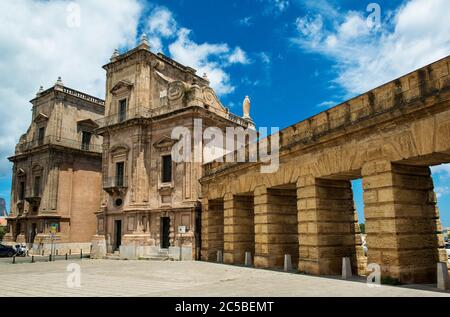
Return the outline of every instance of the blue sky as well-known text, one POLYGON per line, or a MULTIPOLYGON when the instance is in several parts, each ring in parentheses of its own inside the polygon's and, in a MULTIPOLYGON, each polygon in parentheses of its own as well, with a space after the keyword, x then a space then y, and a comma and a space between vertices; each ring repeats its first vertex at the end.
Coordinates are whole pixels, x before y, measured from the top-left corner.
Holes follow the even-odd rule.
MULTIPOLYGON (((450 54, 450 23, 447 15, 450 10, 450 3, 446 0, 400 0, 376 1, 380 19, 378 24, 373 7, 367 7, 373 1, 349 0, 234 0, 218 1, 188 0, 142 1, 135 0, 115 1, 77 1, 81 19, 79 27, 67 27, 66 15, 73 12, 64 1, 1 1, 0 16, 8 31, 18 27, 22 31, 12 34, 0 29, 0 55, 0 69, 16 74, 15 78, 1 81, 0 97, 5 101, 0 107, 0 154, 4 157, 13 153, 13 145, 26 130, 29 120, 30 101, 40 85, 51 86, 59 75, 68 86, 102 97, 104 93, 104 73, 101 67, 107 61, 115 47, 123 51, 134 46, 143 32, 147 33, 153 50, 160 51, 187 65, 198 69, 200 73, 206 72, 223 103, 236 113, 242 114, 241 105, 244 95, 249 95, 252 102, 251 115, 258 126, 276 126, 284 128, 388 81, 450 54), (14 106, 15 112, 6 111, 6 102, 14 106), (16 16, 10 17, 13 8, 16 16)), ((433 170, 443 224, 450 227, 450 167, 443 166, 433 170)), ((0 162, 0 196, 9 200, 11 166, 3 158, 0 162)), ((361 220, 363 207, 360 186, 355 186, 357 206, 361 220)))

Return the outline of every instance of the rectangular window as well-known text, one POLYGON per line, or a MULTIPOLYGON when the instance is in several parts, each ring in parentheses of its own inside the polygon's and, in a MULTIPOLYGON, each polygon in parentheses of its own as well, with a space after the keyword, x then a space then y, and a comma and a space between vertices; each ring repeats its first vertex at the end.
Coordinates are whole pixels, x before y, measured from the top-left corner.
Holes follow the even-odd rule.
POLYGON ((125 186, 124 185, 124 162, 120 162, 116 163, 116 180, 115 178, 116 183, 115 185, 119 187, 125 186))
POLYGON ((43 145, 44 143, 45 131, 45 127, 41 127, 40 129, 39 127, 38 134, 38 145, 43 145))
POLYGON ((22 180, 19 184, 19 200, 24 200, 25 196, 25 182, 23 181, 22 180))
POLYGON ((167 156, 162 156, 162 182, 164 183, 171 182, 172 180, 172 162, 171 155, 165 155, 167 156))
POLYGON ((41 185, 41 178, 40 176, 36 176, 34 179, 34 195, 35 197, 39 197, 40 195, 41 187, 40 189, 41 185))
POLYGON ((82 150, 89 150, 90 146, 92 133, 84 131, 82 131, 82 142, 81 146, 82 150))
POLYGON ((127 102, 126 99, 123 99, 119 101, 118 117, 118 121, 119 123, 125 121, 126 119, 127 106, 127 102))

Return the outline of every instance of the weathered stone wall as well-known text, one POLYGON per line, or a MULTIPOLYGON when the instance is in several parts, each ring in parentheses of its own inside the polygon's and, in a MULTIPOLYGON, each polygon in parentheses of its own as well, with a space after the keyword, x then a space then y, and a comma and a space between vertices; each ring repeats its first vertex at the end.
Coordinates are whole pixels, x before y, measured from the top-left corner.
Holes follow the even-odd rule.
POLYGON ((217 251, 223 251, 224 247, 224 203, 223 199, 213 200, 205 201, 202 205, 202 247, 201 256, 203 260, 211 261, 216 259, 217 251))
POLYGON ((169 238, 171 247, 178 247, 182 242, 184 246, 191 247, 191 254, 198 258, 200 228, 198 228, 201 189, 198 181, 202 174, 202 168, 199 160, 188 162, 172 162, 172 180, 166 183, 162 179, 162 156, 170 155, 176 140, 172 139, 172 133, 178 126, 194 132, 194 120, 202 120, 204 129, 210 126, 218 127, 224 129, 229 126, 236 126, 249 123, 243 119, 238 120, 233 117, 216 96, 207 79, 196 75, 195 70, 180 64, 161 54, 153 54, 144 40, 137 48, 111 58, 111 62, 104 66, 107 72, 106 95, 106 117, 99 120, 98 133, 104 137, 103 152, 103 187, 106 193, 103 197, 102 206, 97 215, 99 224, 96 239, 104 235, 109 253, 117 248, 114 221, 122 221, 121 245, 135 245, 160 248, 162 240, 161 217, 170 218, 169 238), (125 184, 118 186, 112 184, 116 173, 115 169, 118 162, 125 162, 125 184), (120 102, 126 100, 126 114, 119 120, 118 113, 120 102), (178 226, 185 226, 188 232, 182 235, 178 233, 178 226), (117 205, 117 199, 121 199, 123 203, 117 205))
POLYGON ((103 138, 92 135, 89 145, 82 146, 82 131, 93 133, 96 120, 104 115, 104 104, 102 100, 64 86, 59 81, 56 85, 44 91, 40 91, 32 101, 33 107, 32 121, 28 130, 21 138, 16 147, 15 155, 9 158, 14 164, 11 209, 11 214, 8 220, 11 229, 6 238, 11 242, 15 241, 37 246, 43 250, 51 243, 50 232, 52 224, 58 226, 55 242, 65 246, 69 245, 88 244, 95 231, 95 211, 100 207, 100 197, 101 163, 100 146, 103 138), (20 182, 25 184, 24 197, 20 197, 20 182), (35 177, 41 178, 39 189, 35 190, 35 177), (38 132, 42 127, 45 132, 42 139, 38 139, 38 132))
POLYGON ((226 195, 224 203, 224 262, 234 264, 244 264, 245 260, 245 252, 250 252, 253 256, 255 253, 255 236, 254 213, 254 199, 253 195, 226 195))
POLYGON ((295 189, 278 189, 258 187, 255 192, 255 238, 256 242, 255 249, 255 258, 254 263, 256 267, 268 268, 273 267, 279 268, 283 267, 284 255, 290 254, 294 263, 298 261, 298 241, 299 237, 297 231, 297 202, 295 189))
POLYGON ((368 263, 384 263, 383 270, 389 269, 389 273, 406 282, 428 282, 435 279, 436 263, 440 261, 447 262, 447 256, 444 246, 439 215, 436 205, 436 198, 433 189, 433 181, 428 167, 400 165, 384 161, 378 161, 366 166, 363 170, 364 194, 367 242, 370 247, 368 263))
POLYGON ((304 177, 299 180, 299 186, 297 190, 298 202, 298 212, 300 243, 300 252, 299 271, 315 274, 330 274, 339 275, 341 271, 342 257, 350 257, 353 272, 358 272, 358 260, 362 261, 363 254, 359 225, 353 201, 353 194, 350 182, 345 180, 333 180, 319 179, 312 177, 304 177))

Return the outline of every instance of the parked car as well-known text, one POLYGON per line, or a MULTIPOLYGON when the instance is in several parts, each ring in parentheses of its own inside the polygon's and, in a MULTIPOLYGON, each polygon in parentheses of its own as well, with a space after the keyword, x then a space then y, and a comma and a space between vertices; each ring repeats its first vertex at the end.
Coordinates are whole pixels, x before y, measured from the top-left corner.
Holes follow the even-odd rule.
POLYGON ((450 259, 450 243, 446 243, 445 246, 448 258, 450 259))
POLYGON ((27 252, 27 250, 26 246, 18 244, 15 246, 16 256, 26 256, 27 252))
POLYGON ((16 254, 16 250, 11 246, 7 246, 7 245, 0 244, 0 257, 12 257, 16 254))

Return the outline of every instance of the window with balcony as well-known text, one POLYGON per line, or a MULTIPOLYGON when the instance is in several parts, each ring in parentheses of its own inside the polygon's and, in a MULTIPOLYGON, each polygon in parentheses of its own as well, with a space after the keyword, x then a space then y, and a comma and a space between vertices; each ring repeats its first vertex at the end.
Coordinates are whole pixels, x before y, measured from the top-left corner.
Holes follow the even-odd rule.
POLYGON ((124 162, 120 162, 116 163, 116 171, 115 182, 117 187, 123 187, 124 185, 124 162))
POLYGON ((39 197, 41 192, 41 176, 36 176, 34 179, 33 193, 35 197, 39 197))
POLYGON ((164 155, 166 156, 162 156, 162 181, 163 183, 167 183, 172 182, 172 160, 171 155, 164 155))
POLYGON ((119 101, 118 117, 118 121, 119 123, 124 121, 126 120, 127 106, 127 100, 125 99, 123 99, 119 101))
POLYGON ((92 134, 91 132, 83 131, 82 132, 82 138, 81 149, 84 150, 89 150, 90 148, 90 146, 92 134))
POLYGON ((45 132, 45 127, 40 127, 38 130, 38 144, 39 146, 44 144, 45 132))
POLYGON ((18 191, 19 196, 19 200, 21 200, 21 201, 25 199, 25 182, 23 179, 21 182, 20 180, 19 187, 19 193, 18 191))

